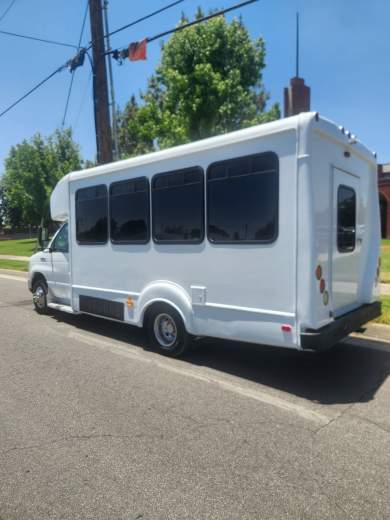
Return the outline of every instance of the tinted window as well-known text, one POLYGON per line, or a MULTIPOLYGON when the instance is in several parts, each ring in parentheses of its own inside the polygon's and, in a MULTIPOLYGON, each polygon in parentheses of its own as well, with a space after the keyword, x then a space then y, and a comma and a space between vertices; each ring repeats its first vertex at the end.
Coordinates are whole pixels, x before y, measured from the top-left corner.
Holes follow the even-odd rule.
POLYGON ((242 157, 212 164, 208 170, 207 182, 208 222, 208 236, 210 241, 217 243, 268 242, 275 240, 278 232, 278 158, 273 152, 265 153, 242 157))
POLYGON ((57 235, 52 246, 52 251, 55 252, 59 252, 68 253, 69 246, 68 239, 68 224, 65 224, 60 230, 57 235))
POLYGON ((111 241, 114 243, 144 243, 148 241, 149 237, 149 186, 146 178, 140 178, 122 182, 114 183, 110 186, 110 211, 111 241))
POLYGON ((351 188, 346 186, 340 185, 338 189, 338 194, 337 201, 338 205, 337 220, 337 247, 340 252, 350 252, 355 249, 356 231, 356 192, 351 188))
POLYGON ((158 242, 187 242, 200 243, 204 237, 204 187, 203 172, 199 167, 156 175, 153 179, 152 190, 153 225, 153 239, 158 242))
POLYGON ((81 189, 76 192, 76 233, 77 241, 81 244, 99 244, 106 243, 108 238, 108 200, 107 189, 105 185, 81 189))

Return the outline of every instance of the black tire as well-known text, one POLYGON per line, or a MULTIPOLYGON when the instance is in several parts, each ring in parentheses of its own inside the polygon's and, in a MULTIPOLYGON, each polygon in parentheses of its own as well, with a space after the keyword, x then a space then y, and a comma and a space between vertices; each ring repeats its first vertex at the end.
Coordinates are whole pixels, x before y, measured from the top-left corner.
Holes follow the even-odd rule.
POLYGON ((180 357, 188 350, 190 342, 190 337, 186 330, 182 319, 179 313, 172 307, 166 304, 156 304, 147 312, 146 319, 146 326, 150 347, 154 350, 164 355, 172 357, 180 357))
POLYGON ((44 278, 40 277, 33 283, 33 287, 32 291, 33 295, 33 303, 36 311, 40 314, 48 314, 47 297, 48 289, 47 284, 44 278))

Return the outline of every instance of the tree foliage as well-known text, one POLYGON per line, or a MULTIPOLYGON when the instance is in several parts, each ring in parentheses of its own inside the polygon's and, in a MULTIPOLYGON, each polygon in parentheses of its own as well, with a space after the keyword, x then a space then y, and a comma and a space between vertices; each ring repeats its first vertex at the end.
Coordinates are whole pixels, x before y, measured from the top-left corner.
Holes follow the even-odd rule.
POLYGON ((49 219, 49 200, 51 192, 60 178, 71 171, 81 169, 82 162, 78 146, 73 140, 71 130, 57 131, 46 139, 39 134, 12 147, 5 161, 5 172, 1 180, 2 215, 5 223, 12 226, 27 225, 38 225, 45 222, 49 219))
MULTIPOLYGON (((147 90, 141 96, 143 102, 139 107, 132 96, 121 117, 120 126, 120 143, 124 153, 133 155, 153 149, 153 143, 157 143, 159 147, 166 147, 199 139, 280 118, 279 106, 275 104, 267 112, 266 105, 269 96, 262 83, 262 72, 265 66, 265 45, 262 37, 253 42, 241 19, 235 19, 230 23, 222 16, 209 21, 175 33, 163 47, 161 61, 154 75, 150 78, 147 90)), ((196 18, 202 18, 203 14, 199 9, 196 18)), ((188 22, 183 15, 181 23, 188 22)))

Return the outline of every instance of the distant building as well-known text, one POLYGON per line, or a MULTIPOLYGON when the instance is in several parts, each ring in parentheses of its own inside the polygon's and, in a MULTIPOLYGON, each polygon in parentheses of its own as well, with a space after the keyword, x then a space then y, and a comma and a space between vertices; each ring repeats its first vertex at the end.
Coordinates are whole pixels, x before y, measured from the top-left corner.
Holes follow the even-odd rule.
POLYGON ((380 206, 381 228, 382 238, 390 238, 390 163, 384 164, 378 164, 378 182, 379 196, 380 206))
POLYGON ((304 112, 310 111, 310 87, 306 86, 304 79, 296 76, 290 79, 290 86, 284 89, 284 116, 289 117, 304 112))

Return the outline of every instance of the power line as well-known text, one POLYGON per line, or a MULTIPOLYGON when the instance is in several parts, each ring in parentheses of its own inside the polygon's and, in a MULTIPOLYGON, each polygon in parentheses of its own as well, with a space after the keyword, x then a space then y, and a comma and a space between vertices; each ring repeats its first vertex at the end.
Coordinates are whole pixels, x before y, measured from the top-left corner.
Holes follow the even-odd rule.
POLYGON ((78 48, 74 45, 54 40, 45 39, 28 35, 21 34, 2 30, 0 30, 0 34, 26 39, 45 43, 61 46, 73 48, 78 48))
MULTIPOLYGON (((62 122, 62 127, 64 127, 66 119, 71 94, 74 80, 75 69, 74 68, 71 72, 71 78, 68 90, 68 92, 62 122)), ((87 1, 82 23, 80 34, 78 42, 78 49, 80 49, 80 47, 85 27, 86 20, 88 12, 88 1, 87 1)))
MULTIPOLYGON (((149 43, 163 37, 173 33, 181 31, 190 27, 209 20, 215 17, 220 16, 237 9, 259 1, 260 0, 247 0, 245 1, 234 5, 230 7, 206 16, 200 19, 195 20, 158 34, 154 36, 146 38, 146 41, 149 43)), ((120 60, 128 56, 128 48, 126 48, 121 50, 117 49, 106 53, 107 54, 112 54, 114 59, 120 60)))
POLYGON ((170 30, 163 32, 152 37, 151 38, 147 38, 147 42, 151 42, 157 39, 161 38, 165 36, 185 29, 192 26, 209 20, 215 17, 220 16, 229 12, 256 2, 260 0, 248 0, 234 5, 230 7, 217 12, 206 16, 200 19, 192 21, 182 25, 170 30))
POLYGON ((88 5, 89 7, 88 0, 86 2, 86 6, 82 23, 81 32, 80 30, 80 35, 78 43, 78 49, 80 49, 82 39, 85 27, 87 15, 88 13, 88 5))
MULTIPOLYGON (((0 117, 4 116, 8 112, 40 87, 43 85, 59 72, 65 69, 71 65, 72 60, 68 60, 64 65, 62 65, 48 76, 41 81, 31 89, 0 113, 0 117)), ((21 34, 13 33, 6 31, 0 31, 0 33, 6 34, 12 36, 16 36, 20 38, 23 38, 40 41, 46 43, 52 43, 56 45, 62 45, 66 47, 71 47, 80 50, 78 54, 84 49, 79 49, 74 45, 67 43, 59 42, 52 40, 47 40, 42 38, 38 38, 21 34)), ((126 28, 131 26, 155 15, 158 12, 156 11, 145 16, 128 24, 127 24, 126 28)), ((178 1, 168 5, 161 9, 164 10, 185 0, 178 0, 178 1)), ((89 49, 85 49, 85 53, 90 61, 90 57, 87 51, 89 49)), ((118 29, 113 32, 116 32, 120 29, 118 29)))
POLYGON ((179 4, 184 2, 184 0, 178 0, 176 1, 171 3, 153 12, 123 26, 105 35, 104 38, 106 38, 124 30, 137 24, 171 8, 179 4))
POLYGON ((64 127, 68 109, 70 98, 74 80, 75 71, 74 69, 71 73, 71 78, 68 90, 68 92, 65 107, 63 117, 61 126, 64 127))
POLYGON ((0 17, 0 22, 4 19, 7 14, 13 6, 15 4, 16 0, 12 0, 9 5, 5 10, 1 16, 0 17))
POLYGON ((63 70, 67 67, 67 64, 63 64, 65 65, 62 65, 56 69, 49 75, 42 80, 21 97, 13 103, 0 113, 0 118, 4 115, 10 110, 17 105, 35 91, 41 86, 51 79, 52 77, 63 70))
MULTIPOLYGON (((31 89, 25 94, 1 112, 0 113, 0 118, 44 84, 48 81, 55 75, 71 65, 72 59, 59 67, 31 89)), ((110 33, 110 35, 124 29, 134 25, 184 1, 185 0, 178 0, 170 4, 161 9, 132 22, 110 33)), ((23 38, 35 40, 74 48, 78 48, 75 45, 48 40, 4 31, 0 31, 2 33, 23 38)), ((87 51, 91 46, 91 43, 88 49, 81 48, 75 58, 79 56, 80 52, 84 50, 86 55, 90 59, 89 55, 87 51)), ((250 0, 254 2, 258 0, 250 0)))
POLYGON ((78 125, 79 120, 84 104, 88 89, 91 81, 92 75, 92 69, 89 74, 88 79, 85 85, 84 92, 83 90, 81 101, 79 105, 79 106, 73 127, 74 132, 75 131, 78 125))

